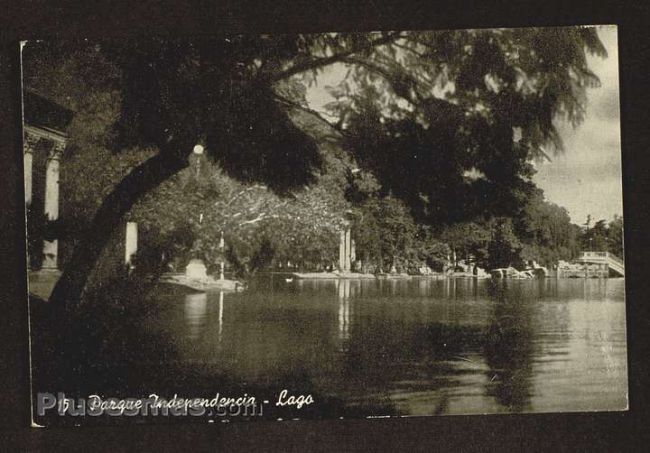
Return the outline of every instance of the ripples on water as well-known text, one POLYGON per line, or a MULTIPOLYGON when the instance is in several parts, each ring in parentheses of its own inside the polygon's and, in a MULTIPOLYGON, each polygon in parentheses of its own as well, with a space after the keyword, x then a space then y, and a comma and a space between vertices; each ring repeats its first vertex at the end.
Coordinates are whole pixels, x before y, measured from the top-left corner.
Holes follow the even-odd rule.
POLYGON ((570 279, 478 281, 473 279, 424 280, 318 281, 295 280, 289 283, 276 276, 273 280, 260 278, 248 291, 236 294, 211 293, 160 299, 160 313, 145 326, 171 341, 186 373, 191 374, 193 366, 214 371, 243 386, 304 382, 321 398, 338 400, 344 416, 348 410, 367 415, 411 415, 559 411, 621 410, 627 407, 627 381, 624 282, 618 279, 600 280, 570 279))

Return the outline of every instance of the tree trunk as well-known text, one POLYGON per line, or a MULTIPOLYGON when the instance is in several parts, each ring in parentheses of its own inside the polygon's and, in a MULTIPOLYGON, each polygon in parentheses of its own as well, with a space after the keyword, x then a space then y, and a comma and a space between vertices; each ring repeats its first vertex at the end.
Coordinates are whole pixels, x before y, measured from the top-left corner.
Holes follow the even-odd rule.
POLYGON ((129 174, 125 176, 109 195, 104 200, 95 215, 88 229, 82 233, 80 240, 75 247, 72 255, 50 297, 50 302, 56 310, 70 307, 79 302, 89 276, 114 230, 118 227, 124 216, 141 197, 184 168, 188 166, 188 160, 172 154, 159 153, 133 169, 129 174))

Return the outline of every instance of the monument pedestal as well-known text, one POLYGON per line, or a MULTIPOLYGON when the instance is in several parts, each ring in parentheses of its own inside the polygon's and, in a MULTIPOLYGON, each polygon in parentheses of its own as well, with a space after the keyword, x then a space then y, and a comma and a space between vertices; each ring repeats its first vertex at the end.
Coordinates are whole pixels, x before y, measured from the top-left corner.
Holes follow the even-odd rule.
POLYGON ((208 279, 207 273, 207 269, 202 260, 198 259, 191 259, 186 268, 185 274, 187 278, 202 279, 208 279))

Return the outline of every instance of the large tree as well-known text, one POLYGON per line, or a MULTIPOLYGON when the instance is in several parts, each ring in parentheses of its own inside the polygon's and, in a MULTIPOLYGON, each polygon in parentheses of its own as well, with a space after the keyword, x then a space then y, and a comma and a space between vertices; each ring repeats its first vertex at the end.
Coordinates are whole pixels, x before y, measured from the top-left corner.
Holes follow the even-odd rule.
POLYGON ((404 199, 413 207, 418 218, 439 224, 455 223, 486 215, 516 216, 534 189, 532 159, 548 158, 550 153, 563 150, 563 144, 554 123, 561 118, 575 125, 582 121, 585 110, 586 88, 598 85, 598 80, 586 64, 585 51, 605 55, 604 49, 592 28, 555 29, 475 30, 417 34, 375 53, 370 62, 348 57, 347 62, 354 63, 351 80, 345 80, 333 92, 338 101, 329 107, 350 131, 347 146, 364 167, 374 171, 383 184, 383 188, 404 199), (399 103, 392 102, 391 89, 406 101, 399 103), (404 74, 396 70, 400 67, 416 68, 404 74))
MULTIPOLYGON (((553 121, 560 115, 577 124, 583 117, 586 87, 597 84, 597 78, 586 65, 586 52, 605 54, 594 28, 558 28, 550 29, 488 30, 437 32, 388 32, 368 34, 344 34, 225 36, 187 40, 145 39, 105 42, 91 46, 82 41, 53 47, 39 42, 25 48, 25 59, 40 52, 55 61, 67 61, 67 55, 81 52, 96 53, 107 68, 87 67, 88 78, 95 79, 106 70, 116 76, 102 79, 120 96, 115 129, 108 134, 117 153, 137 146, 155 150, 155 154, 131 169, 103 200, 73 254, 51 296, 52 303, 62 306, 79 302, 89 273, 115 227, 139 199, 187 166, 194 145, 199 141, 230 175, 246 182, 262 182, 280 194, 312 182, 317 168, 323 163, 315 140, 295 123, 290 112, 309 109, 286 94, 286 81, 296 77, 314 80, 325 67, 339 63, 350 68, 333 114, 339 119, 330 127, 352 137, 350 148, 363 165, 374 170, 397 194, 411 204, 421 203, 420 211, 435 219, 438 204, 426 202, 437 197, 436 188, 427 183, 425 170, 390 180, 382 169, 394 164, 381 149, 402 149, 396 134, 405 129, 409 143, 419 144, 417 154, 400 153, 399 164, 410 171, 438 169, 439 164, 454 174, 476 167, 492 190, 505 192, 522 177, 526 159, 544 154, 543 145, 561 146, 553 121), (386 122, 390 146, 367 147, 369 154, 353 144, 367 142, 369 135, 357 133, 363 128, 352 128, 353 115, 370 123, 373 133, 386 122), (377 102, 366 102, 371 91, 382 93, 377 102), (403 186, 406 179, 412 183, 413 189, 403 186), (516 140, 514 130, 518 130, 522 139, 516 140)), ((310 112, 317 119, 328 122, 320 113, 310 112)))

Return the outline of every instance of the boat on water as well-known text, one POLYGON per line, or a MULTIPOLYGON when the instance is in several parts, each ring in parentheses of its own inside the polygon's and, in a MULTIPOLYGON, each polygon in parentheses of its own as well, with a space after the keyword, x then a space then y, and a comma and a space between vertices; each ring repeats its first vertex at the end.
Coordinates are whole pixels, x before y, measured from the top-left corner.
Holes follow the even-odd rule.
POLYGON ((542 267, 533 268, 520 271, 511 266, 506 268, 498 268, 490 270, 490 274, 492 278, 502 278, 521 279, 544 278, 548 275, 546 268, 542 267))
POLYGON ((316 280, 339 279, 374 279, 376 275, 370 274, 366 274, 351 272, 346 272, 335 271, 331 272, 295 272, 291 273, 289 278, 294 278, 304 280, 308 280, 312 279, 316 280))
POLYGON ((245 285, 241 282, 234 280, 220 280, 209 276, 203 277, 191 277, 181 273, 176 274, 165 274, 160 278, 161 283, 168 284, 177 285, 188 288, 192 290, 201 292, 222 291, 236 292, 244 289, 245 285))

